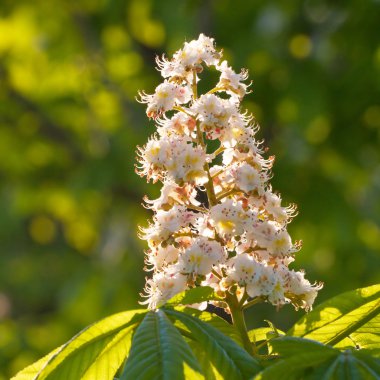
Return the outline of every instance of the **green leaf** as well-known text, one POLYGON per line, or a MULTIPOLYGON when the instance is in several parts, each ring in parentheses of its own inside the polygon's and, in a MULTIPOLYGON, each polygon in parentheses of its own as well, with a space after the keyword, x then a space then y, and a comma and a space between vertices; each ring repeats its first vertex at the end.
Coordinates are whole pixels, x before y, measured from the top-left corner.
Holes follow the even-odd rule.
POLYGON ((329 346, 326 346, 318 342, 308 339, 299 338, 295 337, 289 337, 285 336, 283 337, 274 339, 269 342, 272 348, 274 353, 278 354, 281 357, 287 357, 300 354, 304 352, 322 352, 326 354, 334 354, 339 353, 339 351, 329 346))
POLYGON ((146 316, 138 328, 133 339, 131 351, 122 375, 119 379, 160 380, 164 380, 205 379, 201 373, 201 369, 193 353, 178 331, 173 325, 162 310, 148 312, 146 316))
POLYGON ((280 336, 279 334, 284 335, 282 334, 286 334, 277 328, 275 332, 272 327, 261 327, 249 331, 248 334, 250 341, 255 342, 265 341, 271 339, 276 338, 280 336))
POLYGON ((269 341, 273 350, 279 356, 279 360, 256 376, 254 380, 296 380, 300 379, 317 380, 321 379, 325 380, 368 379, 379 379, 379 374, 380 364, 378 360, 362 352, 348 350, 344 352, 340 352, 339 350, 308 339, 292 337, 283 337, 269 341))
POLYGON ((168 309, 166 311, 167 315, 174 319, 181 321, 183 325, 187 328, 190 333, 192 338, 199 343, 199 347, 206 353, 209 361, 215 368, 222 378, 229 379, 248 379, 259 371, 260 367, 257 361, 253 358, 235 342, 230 337, 226 336, 214 327, 188 314, 174 310, 168 309))
MULTIPOLYGON (((197 318, 209 324, 217 329, 234 340, 238 344, 243 348, 243 344, 240 333, 238 331, 233 325, 227 322, 222 318, 212 313, 205 311, 201 311, 197 309, 189 307, 176 307, 175 310, 182 312, 197 318)), ((173 322, 177 328, 181 328, 189 332, 191 331, 178 319, 174 319, 173 322)))
POLYGON ((224 300, 217 295, 212 287, 206 286, 201 287, 197 287, 187 290, 176 295, 168 301, 166 303, 167 306, 184 305, 188 305, 198 303, 200 303, 211 300, 224 300))
POLYGON ((312 341, 299 338, 285 337, 271 340, 269 344, 271 345, 273 352, 279 355, 280 359, 256 376, 254 380, 296 380, 305 378, 303 375, 307 369, 309 370, 315 367, 337 355, 339 351, 334 349, 312 341))
POLYGON ((15 376, 10 379, 12 380, 29 380, 34 378, 41 370, 51 358, 53 356, 62 348, 60 347, 54 350, 36 362, 30 365, 22 370, 15 376))
POLYGON ((350 347, 360 349, 364 349, 371 353, 374 357, 380 357, 380 314, 374 318, 358 329, 353 332, 347 337, 334 346, 337 348, 344 349, 350 347))
MULTIPOLYGON (((375 285, 369 287, 347 292, 337 296, 320 305, 314 310, 299 320, 287 333, 288 336, 295 336, 313 339, 326 344, 335 345, 347 337, 362 329, 363 333, 372 333, 379 334, 379 320, 375 318, 380 314, 380 285, 375 285), (377 330, 367 331, 375 326, 377 330)), ((361 339, 365 341, 365 337, 361 335, 361 339)))
POLYGON ((128 339, 130 339, 134 330, 146 314, 146 310, 134 310, 116 314, 106 318, 88 327, 75 336, 68 342, 48 356, 46 361, 43 359, 36 363, 34 367, 40 367, 38 373, 32 371, 29 377, 16 377, 15 380, 42 380, 49 379, 60 380, 90 378, 88 374, 92 374, 97 371, 96 376, 91 379, 111 380, 128 353, 129 347, 128 339), (118 342, 123 337, 122 343, 118 342))

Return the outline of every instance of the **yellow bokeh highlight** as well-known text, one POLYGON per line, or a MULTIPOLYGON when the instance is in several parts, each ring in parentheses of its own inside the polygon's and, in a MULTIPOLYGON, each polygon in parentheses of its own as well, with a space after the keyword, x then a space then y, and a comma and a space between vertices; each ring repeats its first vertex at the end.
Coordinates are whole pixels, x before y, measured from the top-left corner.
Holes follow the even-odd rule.
POLYGON ((23 62, 19 62, 17 63, 13 63, 9 68, 9 73, 10 81, 15 88, 23 93, 30 94, 35 93, 36 89, 40 84, 30 61, 29 63, 23 62))
POLYGON ((281 122, 285 122, 286 123, 294 121, 298 118, 298 114, 299 112, 297 103, 292 99, 288 98, 284 98, 278 104, 276 109, 278 118, 281 122))
POLYGON ((46 201, 46 206, 47 210, 57 218, 63 221, 68 221, 73 220, 76 214, 77 210, 75 199, 67 192, 63 190, 51 190, 48 194, 46 201))
POLYGON ((328 118, 322 115, 319 115, 310 122, 305 132, 305 136, 307 141, 312 144, 319 144, 326 140, 330 132, 331 128, 328 118))
POLYGON ((111 50, 122 50, 130 46, 130 38, 125 29, 121 27, 116 25, 112 25, 104 28, 102 32, 101 37, 102 42, 105 47, 111 50))
POLYGON ((375 105, 368 107, 365 111, 363 115, 363 119, 366 125, 372 128, 380 128, 380 106, 378 105, 375 105))
POLYGON ((41 215, 33 218, 30 223, 29 228, 29 233, 34 241, 40 244, 47 244, 51 243, 54 239, 56 235, 56 227, 54 223, 51 219, 46 216, 41 215))
POLYGON ((12 53, 20 53, 25 54, 25 53, 38 48, 37 39, 38 35, 37 30, 31 9, 25 6, 24 7, 20 6, 7 19, 0 19, 0 52, 7 51, 12 51, 12 53))
POLYGON ((345 160, 335 150, 327 149, 319 153, 319 162, 322 170, 327 176, 332 178, 336 178, 338 173, 340 177, 347 175, 349 168, 347 168, 345 160))
POLYGON ((269 71, 272 65, 272 60, 270 56, 267 52, 263 51, 259 51, 257 52, 252 54, 249 59, 249 66, 253 68, 252 69, 254 75, 261 75, 269 71))
POLYGON ((380 68, 380 45, 376 50, 374 54, 374 61, 375 65, 379 70, 380 68))
POLYGON ((140 55, 134 52, 126 52, 128 53, 123 53, 115 55, 109 58, 107 62, 107 68, 110 74, 114 79, 119 81, 124 80, 131 76, 138 74, 141 70, 143 65, 142 57, 141 59, 140 55))
POLYGON ((315 251, 313 255, 313 263, 317 270, 321 271, 322 272, 326 272, 332 268, 335 262, 335 253, 331 249, 326 247, 327 248, 320 248, 315 251))
POLYGON ((102 128, 110 132, 114 131, 118 128, 119 124, 117 121, 117 117, 120 110, 119 100, 115 94, 109 91, 101 90, 92 95, 89 99, 91 105, 95 114, 98 115, 101 120, 100 124, 102 128))
POLYGON ((151 19, 151 15, 152 2, 149 0, 135 0, 130 3, 128 15, 129 15, 128 21, 133 35, 138 41, 149 47, 154 48, 160 47, 164 42, 166 36, 164 25, 159 21, 151 19))
POLYGON ((38 141, 29 146, 26 151, 25 153, 27 160, 36 166, 42 166, 46 165, 50 162, 51 162, 52 155, 54 154, 50 146, 42 142, 38 141))
POLYGON ((84 254, 89 254, 91 250, 95 247, 98 237, 97 233, 95 229, 91 224, 89 220, 82 219, 78 219, 68 223, 65 227, 65 237, 68 243, 74 248, 80 252, 84 254))
POLYGON ((309 36, 308 36, 304 34, 298 34, 294 36, 290 39, 289 46, 289 50, 292 55, 293 56, 298 59, 302 59, 308 57, 310 54, 312 50, 312 42, 309 36))
POLYGON ((367 220, 365 221, 360 222, 357 228, 357 234, 358 236, 367 247, 374 250, 380 250, 380 226, 376 225, 373 221, 367 220))

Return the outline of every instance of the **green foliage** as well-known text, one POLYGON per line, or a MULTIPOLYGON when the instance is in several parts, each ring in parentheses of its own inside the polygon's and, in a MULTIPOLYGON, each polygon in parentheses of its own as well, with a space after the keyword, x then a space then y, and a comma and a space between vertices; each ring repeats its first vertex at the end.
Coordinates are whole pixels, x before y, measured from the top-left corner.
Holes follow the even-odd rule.
POLYGON ((365 288, 359 289, 341 294, 320 305, 314 310, 303 317, 288 331, 287 335, 292 336, 297 336, 312 339, 333 346, 340 343, 340 347, 347 345, 350 346, 356 346, 374 351, 373 354, 379 354, 380 342, 380 285, 376 285, 365 288))
POLYGON ((360 352, 348 350, 343 352, 339 350, 323 344, 307 339, 292 337, 283 337, 269 341, 273 352, 280 358, 254 378, 257 380, 291 380, 308 379, 342 380, 371 379, 375 380, 379 378, 380 374, 380 361, 375 359, 367 354, 360 352))
MULTIPOLYGON (((177 301, 155 311, 137 310, 116 314, 86 328, 67 343, 44 358, 20 372, 13 380, 40 380, 47 379, 62 380, 70 378, 89 380, 93 379, 110 380, 117 374, 120 380, 135 379, 143 380, 228 379, 281 380, 316 379, 335 380, 379 379, 380 374, 379 343, 380 327, 378 321, 380 297, 380 285, 375 285, 339 295, 317 307, 314 311, 306 315, 285 334, 268 321, 269 326, 251 330, 249 336, 256 346, 256 357, 251 356, 242 346, 242 340, 236 328, 213 314, 182 306, 172 307, 177 301), (257 348, 267 345, 268 350, 263 356, 257 348)), ((178 304, 187 301, 196 303, 213 295, 207 289, 203 292, 187 291, 178 298, 178 304)))
POLYGON ((201 370, 193 353, 178 331, 172 324, 163 311, 158 310, 155 312, 149 312, 144 319, 138 328, 132 342, 132 348, 124 370, 120 378, 124 380, 131 379, 152 380, 150 379, 165 380, 183 380, 186 378, 195 380, 204 378, 201 374, 201 370))
MULTIPOLYGON (((238 345, 243 346, 242 340, 240 335, 238 331, 234 327, 234 326, 215 314, 200 311, 194 308, 186 307, 176 307, 175 310, 183 312, 189 315, 197 318, 215 328, 221 332, 235 341, 238 345)), ((173 322, 177 327, 186 331, 190 331, 187 326, 182 323, 179 319, 174 319, 173 322)))
POLYGON ((224 300, 214 292, 214 289, 208 286, 203 286, 201 287, 196 287, 186 291, 180 293, 175 296, 166 303, 166 305, 174 306, 177 305, 186 305, 200 303, 211 300, 224 300))
POLYGON ((245 351, 240 347, 230 338, 212 326, 207 324, 202 321, 187 314, 168 309, 166 312, 169 316, 179 320, 190 332, 193 339, 198 342, 198 348, 206 353, 208 360, 208 365, 212 364, 223 378, 244 379, 248 378, 258 371, 260 367, 257 362, 245 351))
POLYGON ((275 330, 271 327, 261 327, 249 331, 248 334, 251 341, 254 342, 266 341, 275 338, 279 337, 281 335, 285 335, 283 334, 285 333, 280 330, 275 330))
POLYGON ((62 380, 70 378, 92 379, 97 378, 108 379, 112 379, 129 351, 132 334, 146 314, 146 310, 135 310, 121 313, 108 317, 88 327, 74 337, 64 345, 31 367, 29 367, 13 378, 13 380, 36 379, 40 380, 49 379, 62 380))

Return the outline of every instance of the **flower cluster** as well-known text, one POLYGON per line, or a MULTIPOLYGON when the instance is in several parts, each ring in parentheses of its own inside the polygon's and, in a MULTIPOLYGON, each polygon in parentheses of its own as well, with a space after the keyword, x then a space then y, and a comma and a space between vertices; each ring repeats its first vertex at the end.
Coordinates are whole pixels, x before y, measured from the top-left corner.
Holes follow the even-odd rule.
POLYGON ((161 195, 157 200, 145 199, 147 206, 155 213, 149 226, 141 229, 141 237, 147 241, 149 248, 146 254, 146 268, 154 273, 147 281, 145 289, 146 303, 151 309, 160 306, 177 293, 196 286, 212 286, 221 297, 229 292, 237 294, 242 303, 257 300, 267 301, 279 307, 286 303, 291 303, 297 308, 311 309, 321 284, 312 284, 305 279, 302 271, 296 272, 288 267, 294 260, 295 253, 301 248, 301 242, 293 242, 287 230, 288 224, 296 214, 296 205, 283 206, 280 195, 274 192, 269 182, 274 157, 264 158, 262 142, 255 140, 258 127, 254 118, 239 108, 241 100, 247 92, 247 72, 236 73, 225 61, 220 62, 222 54, 214 48, 214 40, 201 34, 198 39, 185 44, 183 48, 175 53, 172 59, 157 59, 158 67, 165 80, 156 89, 153 95, 140 94, 140 101, 147 104, 147 115, 156 121, 157 133, 153 135, 145 146, 138 148, 139 163, 136 168, 138 174, 150 180, 162 182, 161 195), (205 67, 215 68, 220 74, 220 80, 213 89, 199 96, 197 90, 199 75, 205 67))

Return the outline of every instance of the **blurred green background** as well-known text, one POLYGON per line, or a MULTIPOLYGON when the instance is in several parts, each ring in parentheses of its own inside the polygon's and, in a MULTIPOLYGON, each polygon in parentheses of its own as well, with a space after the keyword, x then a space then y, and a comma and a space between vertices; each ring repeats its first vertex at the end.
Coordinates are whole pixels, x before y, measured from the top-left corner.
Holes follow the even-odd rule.
MULTIPOLYGON (((150 214, 140 205, 143 194, 157 195, 159 187, 147 184, 134 173, 135 146, 143 144, 155 128, 145 117, 145 109, 134 100, 139 88, 151 93, 161 80, 154 66, 155 54, 172 53, 201 32, 212 36, 236 70, 245 67, 249 69, 254 91, 246 98, 245 106, 255 114, 262 127, 259 135, 277 158, 274 169, 273 188, 281 192, 285 201, 298 203, 300 214, 288 228, 294 239, 303 239, 304 245, 293 268, 306 268, 308 279, 326 282, 316 303, 343 291, 379 282, 380 254, 380 1, 295 1, 289 2, 222 0, 209 1, 91 0, 64 1, 60 0, 2 0, 0 6, 0 369, 2 380, 64 342, 86 325, 106 315, 129 308, 135 308, 144 283, 143 260, 144 243, 136 238, 137 224, 144 223, 150 214)), ((287 306, 279 312, 266 305, 255 308, 249 316, 249 326, 263 325, 262 319, 271 319, 281 328, 286 328, 303 314, 287 306)))

